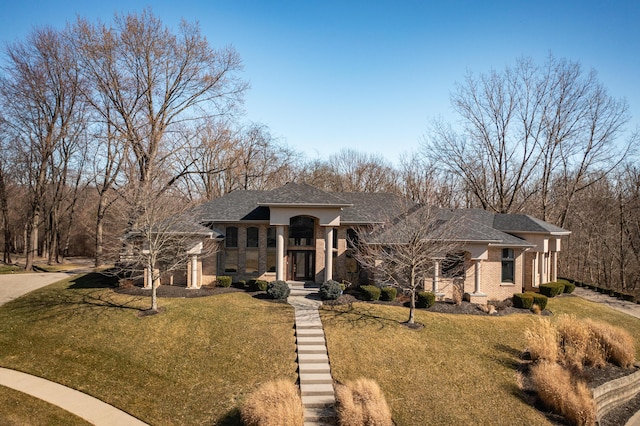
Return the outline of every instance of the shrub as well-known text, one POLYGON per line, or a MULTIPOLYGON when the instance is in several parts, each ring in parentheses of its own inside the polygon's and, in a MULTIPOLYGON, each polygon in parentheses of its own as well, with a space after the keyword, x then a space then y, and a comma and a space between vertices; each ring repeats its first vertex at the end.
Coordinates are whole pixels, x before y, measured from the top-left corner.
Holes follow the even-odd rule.
POLYGON ((253 291, 266 291, 268 286, 268 282, 263 280, 250 280, 249 282, 249 286, 252 292, 253 291))
POLYGON ((267 294, 274 299, 280 300, 284 300, 288 297, 290 293, 290 289, 287 283, 281 280, 276 280, 278 281, 273 281, 268 284, 267 294))
POLYGON ((237 288, 242 289, 246 288, 247 283, 246 282, 245 280, 241 280, 233 284, 237 288))
POLYGON ((380 297, 381 292, 380 288, 377 287, 372 285, 364 285, 366 286, 361 286, 361 289, 365 297, 365 300, 371 301, 375 301, 379 299, 380 297))
POLYGON ((531 292, 527 292, 524 294, 530 295, 533 299, 533 305, 537 305, 542 312, 545 308, 546 308, 548 300, 547 296, 540 294, 531 292))
POLYGON ((604 352, 606 359, 610 362, 624 368, 629 368, 635 363, 635 350, 634 341, 632 337, 626 330, 607 324, 588 321, 586 322, 594 337, 598 341, 604 352))
POLYGON ((565 285, 561 282, 551 282, 549 283, 541 284, 539 287, 540 293, 548 297, 554 297, 564 292, 565 285))
POLYGON ((394 287, 385 287, 381 289, 381 300, 386 301, 391 301, 395 300, 397 293, 397 289, 394 287))
POLYGON ((525 338, 527 342, 528 350, 532 360, 542 360, 555 363, 558 358, 558 332, 548 319, 540 319, 537 327, 531 328, 525 330, 525 338))
POLYGON ((515 308, 526 309, 531 309, 534 301, 532 293, 517 293, 513 295, 513 305, 515 308))
POLYGON ((342 292, 342 288, 341 284, 336 281, 332 280, 328 280, 323 283, 320 287, 319 292, 322 300, 334 300, 338 298, 342 292))
POLYGON ((217 285, 221 286, 222 287, 230 287, 232 282, 232 278, 229 276, 218 276, 216 282, 217 280, 217 285))
POLYGON ((286 380, 279 380, 262 384, 259 388, 248 396, 246 402, 241 409, 241 418, 244 424, 248 426, 268 426, 291 425, 303 425, 304 421, 304 413, 301 399, 296 385, 286 380))
POLYGON ((573 425, 595 425, 596 417, 595 403, 589 389, 583 381, 573 381, 568 370, 555 363, 543 361, 532 367, 531 372, 531 378, 541 402, 556 413, 561 415, 573 425))
POLYGON ((336 411, 339 425, 346 426, 392 426, 393 424, 389 407, 383 394, 376 382, 370 379, 361 378, 352 382, 348 382, 343 385, 337 385, 335 390, 336 402, 336 411))
POLYGON ((576 285, 574 282, 566 280, 559 280, 559 282, 561 282, 565 285, 564 289, 564 293, 567 294, 572 294, 576 287, 576 285))
POLYGON ((417 295, 416 306, 419 308, 429 308, 433 306, 435 304, 436 298, 435 294, 431 292, 419 292, 417 295))

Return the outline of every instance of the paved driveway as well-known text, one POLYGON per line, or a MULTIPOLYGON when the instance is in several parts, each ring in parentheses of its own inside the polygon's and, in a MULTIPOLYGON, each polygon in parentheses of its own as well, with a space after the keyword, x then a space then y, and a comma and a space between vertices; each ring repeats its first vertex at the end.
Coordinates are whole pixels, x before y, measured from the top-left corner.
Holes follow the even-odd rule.
POLYGON ((55 282, 69 277, 74 274, 62 273, 23 273, 19 274, 0 274, 0 306, 27 293, 55 282))
POLYGON ((640 318, 640 305, 629 301, 625 301, 617 298, 594 291, 577 286, 573 294, 593 302, 599 303, 610 307, 616 310, 638 318, 640 318))

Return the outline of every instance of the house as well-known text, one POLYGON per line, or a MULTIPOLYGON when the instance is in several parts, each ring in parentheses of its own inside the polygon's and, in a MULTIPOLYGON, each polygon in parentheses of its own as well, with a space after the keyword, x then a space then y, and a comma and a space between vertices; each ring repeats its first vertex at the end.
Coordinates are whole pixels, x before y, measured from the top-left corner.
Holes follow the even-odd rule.
MULTIPOLYGON (((363 279, 362 271, 353 255, 357 228, 386 224, 391 230, 401 213, 398 207, 407 201, 396 195, 384 193, 336 193, 326 192, 305 184, 290 183, 271 191, 242 190, 236 191, 202 205, 193 211, 193 216, 199 224, 215 231, 216 235, 223 236, 216 253, 208 257, 199 257, 199 252, 194 252, 183 280, 191 288, 214 282, 219 275, 231 275, 235 281, 252 279, 309 281, 320 283, 330 279, 355 283, 363 279)), ((457 268, 453 268, 446 256, 434 260, 434 273, 425 286, 442 297, 451 297, 453 285, 460 285, 471 300, 480 303, 489 299, 504 299, 520 292, 557 279, 557 256, 561 249, 561 237, 571 234, 566 230, 524 214, 497 214, 477 209, 441 209, 439 213, 443 223, 455 223, 449 237, 455 244, 458 261, 457 268)))

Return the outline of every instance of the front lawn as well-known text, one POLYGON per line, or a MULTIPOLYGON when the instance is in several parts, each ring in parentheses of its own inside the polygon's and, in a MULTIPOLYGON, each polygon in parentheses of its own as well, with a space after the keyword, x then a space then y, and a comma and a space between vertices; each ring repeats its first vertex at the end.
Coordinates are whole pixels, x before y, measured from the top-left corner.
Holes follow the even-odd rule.
POLYGON ((244 293, 233 293, 196 299, 160 299, 159 304, 163 314, 140 317, 140 312, 149 307, 149 298, 114 293, 97 274, 90 274, 38 290, 0 307, 0 365, 37 375, 88 393, 153 425, 236 423, 238 418, 237 410, 247 395, 263 382, 278 378, 296 379, 294 324, 293 308, 288 305, 259 300, 244 293))
MULTIPOLYGON (((516 314, 500 317, 443 314, 420 310, 416 311, 416 320, 426 326, 420 330, 411 330, 400 324, 407 318, 407 308, 360 303, 321 310, 334 379, 342 382, 362 377, 373 378, 381 386, 391 407, 394 421, 399 425, 448 425, 452 424, 541 425, 549 423, 541 413, 523 401, 517 384, 516 373, 518 358, 525 347, 524 330, 536 324, 537 317, 529 314, 516 314)), ((589 317, 623 327, 630 331, 638 341, 640 334, 640 320, 599 305, 575 297, 567 296, 549 300, 548 309, 555 313, 573 313, 581 317, 589 317)))

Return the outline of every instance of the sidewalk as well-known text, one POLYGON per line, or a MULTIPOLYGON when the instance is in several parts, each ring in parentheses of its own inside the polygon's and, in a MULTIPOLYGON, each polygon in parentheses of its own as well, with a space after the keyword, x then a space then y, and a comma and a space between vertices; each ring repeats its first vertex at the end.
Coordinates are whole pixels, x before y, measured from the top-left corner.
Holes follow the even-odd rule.
POLYGON ((43 273, 0 274, 0 306, 8 302, 32 291, 70 277, 71 275, 67 273, 43 273))
POLYGON ((110 405, 83 393, 47 380, 20 372, 0 367, 0 384, 43 400, 59 407, 97 426, 126 425, 144 425, 146 424, 132 416, 110 405))
POLYGON ((640 305, 633 302, 623 300, 591 290, 580 287, 576 287, 572 294, 593 302, 600 303, 611 308, 635 317, 640 319, 640 305))

